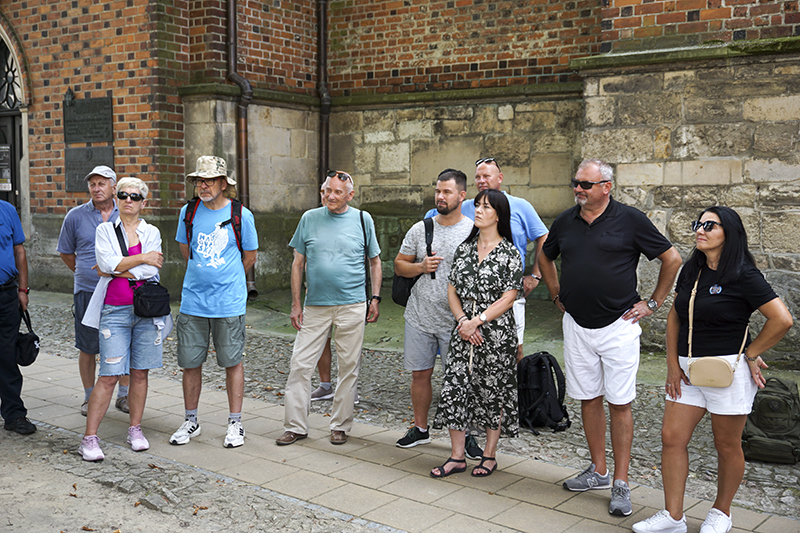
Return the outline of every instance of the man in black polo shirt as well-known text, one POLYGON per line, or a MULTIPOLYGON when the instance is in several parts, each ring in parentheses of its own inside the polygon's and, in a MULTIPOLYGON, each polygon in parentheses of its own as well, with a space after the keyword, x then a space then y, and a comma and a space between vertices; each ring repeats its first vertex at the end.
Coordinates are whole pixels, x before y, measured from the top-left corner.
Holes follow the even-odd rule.
POLYGON ((563 484, 564 488, 574 491, 612 488, 609 513, 626 516, 631 513, 630 491, 627 483, 633 432, 631 404, 634 398, 639 356, 640 320, 652 314, 665 300, 682 262, 680 255, 642 212, 615 201, 611 196, 613 169, 603 161, 592 159, 581 163, 572 184, 576 205, 560 214, 552 225, 539 260, 540 271, 554 302, 563 313, 564 353, 568 395, 581 401, 582 419, 592 462, 584 472, 563 484), (659 258, 661 265, 657 286, 648 300, 642 300, 637 291, 637 269, 641 253, 649 259, 659 258), (604 396, 608 403, 611 421, 611 438, 615 469, 612 483, 606 464, 604 396), (560 283, 554 261, 561 254, 561 274, 560 283))

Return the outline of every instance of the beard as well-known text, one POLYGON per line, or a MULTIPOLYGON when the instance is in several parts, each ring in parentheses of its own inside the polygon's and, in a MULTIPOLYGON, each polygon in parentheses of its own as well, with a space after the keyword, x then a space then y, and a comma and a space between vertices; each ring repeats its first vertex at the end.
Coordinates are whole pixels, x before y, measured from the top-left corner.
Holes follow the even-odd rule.
POLYGON ((445 216, 449 214, 455 210, 458 206, 457 205, 453 206, 451 206, 446 204, 443 206, 437 205, 436 209, 438 213, 443 215, 445 216))
POLYGON ((587 198, 584 196, 577 196, 576 194, 575 199, 575 203, 580 206, 584 206, 587 202, 587 198))

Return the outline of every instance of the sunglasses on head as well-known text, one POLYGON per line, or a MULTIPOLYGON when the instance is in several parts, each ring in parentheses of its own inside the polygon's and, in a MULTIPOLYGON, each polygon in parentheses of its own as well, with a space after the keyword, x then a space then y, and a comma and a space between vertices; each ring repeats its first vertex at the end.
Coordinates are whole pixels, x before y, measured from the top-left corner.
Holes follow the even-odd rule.
POLYGON ((488 158, 484 158, 478 159, 475 163, 476 167, 484 163, 494 163, 495 167, 496 165, 499 170, 499 165, 495 158, 491 157, 486 157, 488 158))
POLYGON ((338 177, 341 181, 345 181, 350 180, 352 183, 353 181, 352 177, 346 172, 333 170, 329 170, 327 173, 328 178, 338 177))
POLYGON ((130 193, 122 191, 118 191, 117 194, 117 199, 124 200, 128 198, 135 202, 139 202, 143 200, 144 196, 138 193, 130 193))
POLYGON ((596 182, 584 181, 580 181, 572 179, 570 183, 572 188, 580 187, 584 190, 590 190, 594 185, 608 182, 611 180, 604 180, 596 182))
POLYGON ((722 224, 718 222, 710 220, 703 222, 698 220, 691 223, 691 228, 693 232, 697 232, 701 227, 706 232, 712 231, 716 225, 722 227, 722 224))
POLYGON ((202 184, 208 187, 212 187, 216 181, 221 178, 193 178, 189 181, 193 186, 198 187, 202 184))

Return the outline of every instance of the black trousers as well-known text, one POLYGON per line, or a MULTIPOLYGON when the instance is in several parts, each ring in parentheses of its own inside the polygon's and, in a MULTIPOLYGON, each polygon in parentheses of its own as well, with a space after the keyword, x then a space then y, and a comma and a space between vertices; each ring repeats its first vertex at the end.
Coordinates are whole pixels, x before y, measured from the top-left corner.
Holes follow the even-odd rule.
POLYGON ((0 414, 7 423, 21 417, 27 416, 27 411, 21 398, 21 394, 23 378, 16 360, 16 345, 20 324, 21 317, 16 287, 0 291, 0 414))

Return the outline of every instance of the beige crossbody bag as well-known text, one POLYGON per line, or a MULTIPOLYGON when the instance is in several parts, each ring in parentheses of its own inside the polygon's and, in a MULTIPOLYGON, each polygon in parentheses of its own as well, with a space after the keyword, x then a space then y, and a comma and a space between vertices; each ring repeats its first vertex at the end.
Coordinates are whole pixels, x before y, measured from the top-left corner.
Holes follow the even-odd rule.
POLYGON ((692 361, 692 343, 693 325, 694 305, 700 274, 699 272, 692 290, 689 302, 688 360, 689 380, 692 385, 699 386, 723 388, 732 385, 733 377, 745 346, 749 325, 746 329, 742 343, 734 367, 723 357, 713 356, 706 356, 692 361))

